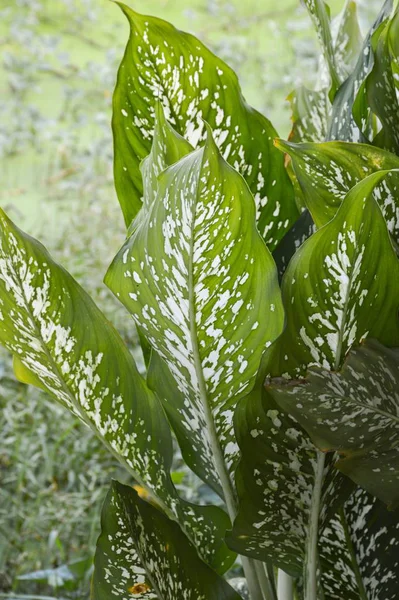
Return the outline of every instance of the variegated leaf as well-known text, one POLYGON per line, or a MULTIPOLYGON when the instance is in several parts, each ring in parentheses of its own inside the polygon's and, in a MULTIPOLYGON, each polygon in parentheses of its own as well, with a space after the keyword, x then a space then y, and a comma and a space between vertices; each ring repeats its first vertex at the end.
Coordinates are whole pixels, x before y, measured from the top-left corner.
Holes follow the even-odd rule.
POLYGON ((282 287, 283 299, 286 309, 286 326, 284 332, 270 350, 269 371, 274 376, 291 376, 304 372, 308 365, 317 365, 327 369, 335 370, 339 368, 347 352, 366 337, 374 337, 388 346, 399 345, 399 324, 397 316, 399 305, 399 294, 392 283, 399 280, 399 266, 381 210, 371 194, 375 186, 384 176, 384 172, 374 174, 359 183, 348 193, 335 217, 303 244, 292 260, 284 276, 282 287))
POLYGON ((360 598, 368 600, 396 600, 399 587, 399 511, 388 511, 385 506, 377 499, 372 497, 359 487, 345 505, 344 518, 347 523, 348 533, 352 543, 353 559, 356 565, 364 591, 360 598))
POLYGON ((155 107, 155 114, 154 131, 152 139, 151 152, 143 161, 140 167, 143 180, 143 213, 148 210, 152 202, 155 200, 158 188, 158 184, 157 180, 160 174, 168 167, 175 163, 188 154, 193 151, 193 147, 174 129, 166 119, 162 104, 158 102, 155 107))
POLYGON ((358 17, 357 2, 354 0, 346 0, 345 4, 340 14, 332 22, 332 32, 334 43, 334 54, 336 63, 339 65, 340 72, 344 75, 348 76, 354 69, 363 44, 363 36, 361 32, 358 17))
POLYGON ((233 558, 221 539, 230 522, 223 511, 209 507, 200 507, 181 501, 171 481, 172 445, 169 425, 160 403, 138 372, 132 356, 116 331, 76 281, 60 266, 55 263, 41 244, 22 232, 0 211, 0 341, 15 357, 16 373, 24 382, 40 386, 68 408, 96 433, 116 457, 127 467, 134 477, 171 516, 182 520, 190 537, 196 541, 207 559, 223 572, 228 566, 233 558))
POLYGON ((170 520, 156 508, 141 499, 133 489, 114 481, 104 505, 102 515, 102 532, 98 540, 96 553, 91 596, 92 600, 130 600, 134 598, 153 600, 240 600, 240 596, 224 580, 201 561, 195 548, 184 535, 178 524, 170 520))
POLYGON ((331 26, 330 11, 328 6, 324 0, 302 0, 302 2, 308 10, 313 23, 321 45, 325 61, 328 67, 331 82, 330 97, 333 99, 338 88, 345 78, 346 73, 342 64, 338 61, 335 53, 333 37, 331 31, 331 26))
POLYGON ((161 102, 173 127, 195 147, 206 138, 205 121, 213 128, 216 141, 226 160, 244 176, 256 200, 259 231, 271 249, 275 246, 298 215, 291 184, 285 170, 283 158, 272 145, 277 134, 269 121, 245 103, 236 76, 226 64, 215 56, 196 38, 159 19, 138 14, 124 5, 120 5, 130 24, 131 35, 119 70, 113 105, 113 129, 115 145, 115 181, 119 200, 128 226, 141 207, 143 189, 139 166, 140 162, 150 151, 154 127, 154 104, 157 99, 161 102))
MULTIPOLYGON (((352 351, 340 372, 332 372, 321 369, 310 369, 305 380, 298 383, 273 388, 272 395, 279 406, 295 417, 308 433, 315 444, 324 451, 338 451, 341 457, 336 466, 345 474, 372 494, 391 506, 397 506, 399 499, 399 350, 388 349, 375 342, 369 342, 364 346, 352 351)), ((392 284, 399 296, 399 278, 392 284)))
POLYGON ((391 61, 390 42, 391 31, 397 31, 399 20, 399 10, 398 8, 392 19, 381 25, 371 38, 371 44, 374 57, 374 65, 361 86, 353 107, 354 118, 365 136, 375 145, 395 153, 399 155, 399 100, 397 95, 391 61), (367 135, 366 125, 373 117, 378 119, 379 130, 376 136, 367 135))
POLYGON ((374 130, 374 122, 363 123, 361 129, 355 119, 352 110, 354 104, 360 88, 369 73, 370 73, 374 63, 374 56, 371 41, 373 35, 383 22, 389 18, 393 5, 392 0, 386 0, 377 18, 364 42, 362 50, 359 55, 356 65, 353 71, 340 87, 334 99, 329 129, 327 137, 328 140, 337 140, 351 142, 366 142, 367 138, 371 137, 374 130))
POLYGON ((316 90, 311 90, 302 86, 291 93, 288 97, 291 107, 293 127, 290 133, 289 140, 295 143, 304 142, 321 142, 325 140, 327 135, 329 116, 331 112, 331 106, 326 89, 316 90))
MULTIPOLYGON (((399 157, 393 154, 369 145, 340 142, 332 142, 317 144, 295 144, 278 140, 277 146, 290 155, 294 171, 300 185, 305 203, 318 227, 323 226, 334 217, 345 196, 357 183, 373 173, 382 170, 399 169, 399 157)), ((399 173, 392 172, 374 187, 373 196, 378 202, 387 223, 388 229, 396 243, 399 243, 399 173)))
POLYGON ((117 255, 107 274, 106 283, 129 310, 153 347, 165 361, 177 384, 184 403, 176 405, 182 423, 189 433, 193 450, 201 452, 210 480, 221 474, 215 467, 215 434, 228 466, 232 469, 238 456, 232 428, 232 416, 237 400, 251 389, 264 349, 281 333, 283 314, 275 264, 256 228, 254 202, 243 178, 224 161, 209 133, 206 145, 166 170, 160 177, 156 201, 117 255))
POLYGON ((321 477, 316 486, 319 453, 303 429, 295 419, 280 409, 266 389, 258 386, 249 396, 240 402, 236 410, 235 421, 237 436, 242 455, 237 472, 236 479, 240 503, 239 512, 234 524, 232 533, 227 535, 227 544, 241 554, 265 561, 269 561, 294 576, 301 576, 305 558, 311 516, 316 498, 321 504, 315 519, 322 526, 328 521, 337 508, 350 494, 351 488, 340 474, 332 469, 333 463, 329 458, 325 464, 322 456, 321 477))
MULTIPOLYGON (((291 93, 288 98, 291 106, 293 126, 289 138, 293 142, 322 142, 327 139, 331 114, 331 104, 326 86, 319 82, 324 80, 323 73, 319 73, 317 89, 311 90, 303 86, 291 93)), ((362 45, 362 38, 357 17, 357 4, 352 0, 347 0, 342 12, 332 23, 332 39, 327 43, 330 48, 329 53, 340 74, 340 79, 345 79, 353 69, 362 45)), ((313 15, 313 19, 317 21, 317 29, 320 33, 323 19, 317 20, 317 3, 312 10, 309 1, 308 7, 313 15)), ((325 27, 329 28, 329 20, 326 8, 324 12, 325 27)))

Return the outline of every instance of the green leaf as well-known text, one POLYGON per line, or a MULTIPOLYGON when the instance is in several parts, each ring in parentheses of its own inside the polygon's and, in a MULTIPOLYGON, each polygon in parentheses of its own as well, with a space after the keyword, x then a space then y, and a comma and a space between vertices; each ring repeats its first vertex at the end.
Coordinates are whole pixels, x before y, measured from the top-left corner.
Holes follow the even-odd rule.
POLYGON ((136 480, 172 517, 181 519, 190 537, 196 540, 208 560, 223 572, 231 563, 232 557, 222 540, 230 521, 222 510, 211 507, 199 507, 180 500, 170 478, 172 459, 172 444, 170 428, 159 401, 139 374, 132 356, 116 331, 80 286, 62 267, 55 263, 41 244, 21 231, 0 210, 0 342, 14 355, 17 375, 24 381, 44 389, 75 414, 98 435, 110 450, 128 469, 136 480))
POLYGON ((388 511, 380 501, 372 497, 359 487, 347 502, 344 511, 349 533, 353 546, 353 555, 358 567, 361 579, 366 592, 362 598, 371 598, 375 600, 396 600, 399 583, 399 511, 388 511))
POLYGON ((302 0, 309 13, 312 20, 321 45, 325 61, 328 67, 329 73, 331 80, 331 88, 329 94, 331 99, 333 99, 337 90, 342 82, 345 78, 345 71, 342 64, 338 62, 335 54, 334 43, 331 31, 331 27, 330 10, 327 4, 322 0, 302 0))
POLYGON ((188 154, 193 151, 193 147, 180 135, 173 128, 166 119, 164 109, 158 101, 155 107, 155 117, 154 130, 150 154, 143 161, 140 167, 142 175, 144 192, 143 199, 143 209, 148 210, 152 202, 155 200, 158 187, 158 177, 165 169, 175 163, 188 154))
POLYGON ((368 128, 366 130, 366 122, 361 131, 352 113, 352 109, 361 86, 372 69, 374 62, 371 40, 374 33, 380 26, 382 22, 389 18, 393 5, 391 0, 386 0, 377 18, 365 40, 357 62, 355 68, 351 74, 340 87, 334 99, 330 121, 330 125, 327 140, 338 140, 350 142, 366 142, 371 130, 375 129, 372 122, 367 124, 368 128))
POLYGON ((390 151, 399 154, 399 105, 391 63, 390 42, 391 29, 396 31, 399 21, 399 9, 390 21, 381 25, 371 38, 371 43, 374 56, 374 63, 372 69, 365 79, 360 89, 353 107, 353 113, 356 121, 363 133, 373 144, 390 151), (374 138, 367 134, 366 125, 373 116, 378 118, 380 130, 374 138))
MULTIPOLYGON (((249 396, 240 402, 236 410, 235 421, 237 437, 242 454, 236 476, 236 480, 240 503, 240 508, 231 533, 227 535, 227 544, 239 553, 264 561, 269 561, 294 576, 301 576, 312 508, 316 475, 317 450, 305 432, 295 419, 280 409, 266 389, 258 386, 249 396)), ((340 474, 332 469, 333 461, 328 461, 323 475, 321 509, 318 518, 322 527, 335 511, 337 506, 348 497, 351 488, 340 474)))
POLYGON ((334 218, 302 245, 292 260, 284 276, 282 285, 283 301, 286 308, 286 329, 270 350, 269 371, 272 376, 290 376, 304 372, 308 365, 316 365, 337 371, 349 349, 367 337, 374 337, 387 346, 399 345, 399 324, 397 316, 399 297, 392 282, 399 279, 399 266, 381 210, 371 195, 376 183, 384 177, 384 171, 370 176, 355 186, 347 195, 334 218))
POLYGON ((157 600, 175 600, 179 598, 190 600, 240 600, 240 596, 224 580, 201 561, 195 548, 184 535, 178 524, 170 520, 156 508, 141 499, 134 490, 114 481, 104 504, 102 515, 102 531, 97 544, 91 596, 93 600, 109 600, 114 597, 120 600, 129 600, 133 597, 157 600))
POLYGON ((334 51, 335 61, 340 66, 340 71, 348 76, 353 71, 362 48, 363 42, 363 36, 360 29, 358 18, 357 3, 353 0, 347 0, 340 14, 333 22, 334 51), (336 26, 336 33, 334 36, 334 30, 336 26))
POLYGON ((312 218, 308 210, 304 210, 299 218, 296 222, 286 234, 272 254, 277 266, 280 281, 287 268, 289 262, 299 248, 315 231, 315 226, 312 218))
POLYGON ((131 35, 119 70, 113 105, 113 126, 115 153, 115 182, 119 200, 128 226, 141 207, 143 189, 139 166, 141 160, 150 152, 155 118, 154 104, 157 99, 162 103, 166 116, 177 132, 183 136, 196 148, 206 136, 205 120, 213 127, 216 141, 226 160, 244 176, 256 200, 259 230, 269 246, 273 248, 298 216, 291 184, 285 170, 283 158, 272 145, 277 134, 269 121, 245 103, 235 74, 226 64, 215 56, 196 38, 157 18, 140 15, 121 3, 120 5, 131 26, 131 35))
POLYGON ((210 135, 205 145, 162 173, 158 181, 158 195, 151 208, 117 255, 106 276, 106 283, 128 309, 154 349, 165 360, 181 394, 176 396, 176 414, 186 429, 194 452, 202 454, 201 469, 206 467, 209 481, 220 476, 220 469, 215 468, 215 453, 220 452, 219 443, 228 467, 233 467, 237 458, 237 452, 232 425, 232 417, 237 400, 252 388, 264 349, 281 333, 283 318, 281 299, 274 262, 256 228, 254 202, 242 177, 224 161, 210 135))
POLYGON ((366 345, 350 352, 341 372, 332 372, 321 369, 310 369, 305 380, 297 384, 273 387, 271 392, 278 405, 295 417, 308 433, 316 446, 325 451, 338 451, 341 457, 336 466, 345 474, 372 494, 391 506, 398 506, 399 496, 399 351, 385 348, 376 342, 368 342, 366 345))
MULTIPOLYGON (((330 142, 318 144, 293 144, 278 139, 277 145, 280 149, 290 155, 294 171, 300 185, 305 203, 317 226, 321 227, 333 218, 347 193, 360 181, 377 171, 395 169, 399 169, 399 158, 393 154, 365 144, 359 144, 340 142, 330 142)), ((388 226, 389 231, 396 243, 399 243, 399 201, 398 197, 399 181, 399 173, 392 172, 374 187, 373 195, 379 204, 388 226)))
POLYGON ((303 142, 321 142, 326 139, 328 128, 328 117, 331 110, 331 106, 328 97, 327 89, 315 90, 311 90, 303 86, 290 93, 287 99, 290 103, 292 115, 293 126, 289 136, 289 140, 296 143, 303 142))
MULTIPOLYGON (((182 415, 187 409, 187 397, 179 388, 166 362, 154 350, 152 352, 147 375, 147 381, 149 386, 156 394, 162 403, 175 434, 185 462, 195 473, 217 493, 223 498, 223 494, 218 474, 210 468, 209 454, 203 452, 203 442, 198 434, 193 437, 193 432, 187 425, 187 419, 182 419, 182 415)), ((238 458, 234 457, 234 465, 238 458)))
MULTIPOLYGON (((329 122, 331 115, 331 104, 329 97, 328 90, 325 86, 323 72, 318 75, 319 82, 317 90, 311 90, 302 86, 291 93, 287 98, 291 105, 293 127, 288 139, 293 142, 321 142, 328 138, 329 122)), ((338 67, 342 81, 353 69, 362 45, 362 38, 357 17, 357 4, 352 0, 348 0, 341 13, 332 23, 332 36, 327 45, 333 61, 338 67)), ((317 22, 318 32, 322 26, 323 17, 318 20, 317 15, 318 10, 324 11, 325 26, 329 38, 329 17, 327 11, 323 7, 322 3, 316 4, 310 10, 317 22)), ((306 4, 310 8, 311 2, 306 4)))

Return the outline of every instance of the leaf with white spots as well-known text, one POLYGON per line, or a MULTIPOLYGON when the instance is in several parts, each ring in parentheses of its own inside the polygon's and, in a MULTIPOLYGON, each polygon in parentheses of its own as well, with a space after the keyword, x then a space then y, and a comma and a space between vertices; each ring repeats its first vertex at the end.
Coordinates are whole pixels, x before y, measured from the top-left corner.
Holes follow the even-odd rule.
POLYGON ((356 562, 365 593, 360 597, 369 600, 397 600, 399 585, 399 511, 388 511, 383 503, 369 495, 363 489, 358 488, 346 503, 344 509, 344 515, 353 550, 353 557, 356 562))
MULTIPOLYGON (((397 506, 399 499, 399 349, 387 349, 376 342, 370 342, 363 346, 351 351, 341 371, 335 372, 312 368, 308 371, 306 379, 301 382, 273 388, 273 396, 279 406, 293 415, 309 434, 316 446, 326 452, 339 451, 340 459, 336 466, 356 483, 381 500, 392 506, 397 506)), ((399 295, 399 278, 396 282, 396 291, 399 295)))
POLYGON ((240 600, 240 596, 231 588, 227 582, 200 560, 196 549, 185 536, 178 524, 169 519, 155 507, 141 499, 133 489, 114 481, 102 510, 102 531, 97 543, 91 596, 92 600, 131 600, 135 598, 150 600, 240 600))
POLYGON ((154 349, 165 361, 177 384, 180 394, 176 396, 176 409, 193 447, 202 454, 200 477, 206 465, 209 480, 220 477, 220 469, 215 467, 215 454, 221 451, 229 469, 233 469, 238 455, 233 433, 232 416, 238 399, 252 388, 264 349, 282 332, 283 312, 275 264, 256 228, 254 201, 243 178, 223 160, 210 133, 206 145, 163 172, 158 181, 158 195, 151 208, 117 255, 106 276, 106 283, 128 309, 154 349))
POLYGON ((282 282, 283 299, 286 310, 286 326, 283 333, 270 350, 269 363, 269 373, 274 376, 290 376, 302 374, 310 364, 333 370, 338 369, 349 350, 367 337, 374 337, 387 346, 399 346, 399 323, 398 319, 399 297, 398 290, 395 282, 399 281, 399 265, 384 218, 378 205, 371 195, 376 184, 384 178, 384 171, 372 175, 360 182, 347 194, 335 217, 302 245, 290 263, 282 282))
POLYGON ((328 6, 324 0, 302 0, 309 13, 312 20, 322 48, 324 58, 328 69, 331 82, 330 97, 333 98, 338 88, 345 78, 346 73, 343 64, 338 61, 338 57, 335 52, 333 36, 332 37, 331 26, 330 11, 328 6))
POLYGON ((155 112, 154 105, 157 100, 162 103, 167 117, 177 132, 183 136, 196 148, 206 137, 205 120, 213 128, 216 142, 226 160, 244 176, 256 200, 258 228, 269 247, 273 248, 298 216, 291 183, 285 170, 283 158, 272 145, 277 134, 268 119, 247 105, 242 96, 236 75, 223 61, 219 59, 192 35, 179 31, 165 21, 152 17, 140 15, 121 3, 120 5, 130 24, 131 34, 119 71, 113 104, 113 130, 115 145, 115 184, 127 226, 141 208, 143 189, 139 163, 150 152, 154 129, 155 112))
POLYGON ((303 142, 320 142, 324 141, 327 135, 328 127, 328 120, 331 110, 331 106, 326 88, 317 91, 311 90, 302 86, 294 91, 287 97, 291 107, 293 125, 289 136, 289 140, 296 143, 303 142))
POLYGON ((172 446, 170 427, 159 401, 138 372, 133 358, 117 332, 74 279, 60 266, 55 263, 41 244, 21 231, 0 210, 0 341, 15 357, 16 374, 26 383, 39 385, 75 414, 98 435, 110 450, 127 468, 136 480, 173 517, 182 520, 190 537, 196 541, 208 560, 222 571, 228 567, 232 558, 223 541, 224 532, 229 525, 228 517, 221 509, 210 507, 197 507, 181 500, 171 482, 172 446))
POLYGON ((306 563, 306 550, 313 504, 316 492, 320 501, 320 507, 317 517, 321 531, 318 546, 323 568, 323 587, 326 598, 341 600, 344 596, 348 600, 357 600, 356 587, 352 570, 348 566, 347 551, 340 535, 339 525, 335 524, 333 534, 331 519, 338 506, 346 500, 352 489, 352 484, 334 469, 331 457, 325 462, 319 489, 315 492, 318 463, 318 453, 308 436, 295 419, 280 409, 266 389, 260 387, 239 403, 235 418, 236 430, 242 455, 236 475, 237 486, 240 502, 238 516, 234 523, 233 530, 227 537, 228 545, 240 553, 264 561, 269 561, 294 577, 301 577, 306 563), (334 555, 335 562, 330 560, 330 554, 334 555))
POLYGON ((370 143, 395 153, 399 155, 399 99, 396 91, 390 46, 390 40, 391 32, 397 30, 399 21, 399 8, 390 21, 381 25, 371 38, 371 46, 374 57, 374 63, 369 73, 362 84, 356 98, 353 108, 354 117, 358 125, 370 143), (375 137, 366 132, 366 124, 373 119, 378 121, 378 127, 375 137))
MULTIPOLYGON (((327 87, 324 82, 323 71, 318 76, 319 81, 318 88, 314 90, 309 89, 303 86, 293 91, 288 97, 291 107, 293 126, 289 138, 291 142, 321 142, 327 140, 331 113, 331 105, 327 87)), ((332 23, 332 38, 327 43, 332 60, 340 73, 340 81, 346 78, 353 69, 359 54, 362 43, 362 38, 357 17, 357 4, 352 0, 348 0, 341 13, 332 23)), ((327 12, 321 4, 321 9, 325 13, 324 17, 327 30, 327 37, 330 37, 329 31, 329 18, 327 12)), ((317 29, 321 35, 321 21, 317 21, 317 29)), ((313 18, 315 14, 313 9, 313 18)))
POLYGON ((161 104, 158 102, 155 107, 155 115, 154 130, 150 154, 143 160, 140 166, 143 180, 143 211, 148 210, 151 203, 155 200, 158 187, 158 177, 165 169, 175 163, 188 154, 193 151, 193 147, 181 136, 174 129, 166 119, 164 110, 161 104))
POLYGON ((346 0, 345 4, 341 12, 332 23, 332 31, 334 42, 334 53, 336 62, 340 67, 340 72, 348 75, 353 71, 363 44, 363 37, 360 28, 358 17, 357 2, 354 0, 346 0))
MULTIPOLYGON (((279 148, 290 155, 294 171, 302 191, 304 201, 317 226, 321 227, 333 218, 347 193, 359 182, 371 174, 381 170, 399 169, 399 157, 391 153, 369 145, 341 142, 294 144, 280 140, 276 143, 279 148)), ((374 187, 373 196, 378 202, 387 223, 388 229, 396 243, 399 243, 399 173, 392 172, 374 187)))
POLYGON ((374 54, 372 48, 372 38, 374 34, 379 28, 381 24, 389 18, 393 5, 392 0, 386 0, 376 20, 366 38, 354 69, 338 90, 333 103, 329 129, 327 137, 328 140, 337 140, 349 142, 365 142, 372 137, 375 129, 375 125, 372 119, 359 124, 353 114, 353 107, 360 89, 366 78, 372 70, 374 63, 374 54))

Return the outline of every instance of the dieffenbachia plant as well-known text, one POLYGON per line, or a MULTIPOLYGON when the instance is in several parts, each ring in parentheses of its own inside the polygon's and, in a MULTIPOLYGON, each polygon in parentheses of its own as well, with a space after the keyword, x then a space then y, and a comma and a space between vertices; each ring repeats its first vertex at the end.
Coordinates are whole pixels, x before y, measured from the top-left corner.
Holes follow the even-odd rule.
POLYGON ((387 0, 363 42, 353 0, 347 1, 338 22, 331 23, 329 7, 323 0, 304 0, 322 45, 321 86, 312 92, 303 88, 292 94, 293 127, 289 142, 279 138, 269 120, 246 104, 234 72, 193 36, 179 31, 165 21, 138 14, 120 3, 132 30, 118 74, 113 105, 116 189, 127 227, 126 237, 104 280, 131 315, 142 345, 146 368, 141 374, 123 340, 76 281, 51 258, 43 246, 23 232, 0 211, 0 341, 13 355, 16 376, 25 383, 36 385, 62 403, 95 432, 131 475, 131 486, 113 482, 104 504, 92 583, 92 600, 145 598, 157 600, 395 600, 399 587, 399 84, 399 11, 387 0), (180 496, 171 479, 174 437, 189 468, 219 496, 218 506, 192 504, 180 496), (239 581, 228 573, 237 556, 243 577, 239 581))

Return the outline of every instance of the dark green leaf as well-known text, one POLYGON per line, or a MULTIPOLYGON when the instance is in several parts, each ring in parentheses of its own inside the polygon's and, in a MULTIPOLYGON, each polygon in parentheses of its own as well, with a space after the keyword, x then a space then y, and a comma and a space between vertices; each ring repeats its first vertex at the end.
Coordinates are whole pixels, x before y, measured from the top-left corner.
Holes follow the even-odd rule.
POLYGON ((219 576, 200 560, 195 548, 185 536, 177 523, 173 522, 152 505, 142 500, 132 488, 114 482, 105 502, 102 515, 102 531, 97 544, 92 589, 92 600, 110 600, 115 597, 119 600, 129 600, 133 597, 157 600, 240 600, 240 596, 219 576))
POLYGON ((345 506, 345 515, 349 532, 353 545, 353 552, 366 593, 365 597, 374 600, 397 600, 399 585, 399 511, 388 511, 380 501, 372 497, 359 487, 345 506))
POLYGON ((279 279, 281 282, 282 277, 288 266, 289 262, 299 248, 315 231, 315 225, 311 216, 308 210, 304 210, 299 218, 296 222, 286 234, 272 254, 276 263, 279 275, 279 279))
MULTIPOLYGON (((237 485, 240 501, 240 509, 231 534, 227 538, 228 545, 238 552, 265 561, 270 561, 294 576, 300 576, 302 571, 316 476, 317 451, 307 435, 295 419, 281 410, 265 389, 259 387, 238 404, 235 416, 236 431, 242 455, 237 473, 237 485)), ((322 504, 320 523, 326 522, 333 513, 339 503, 346 499, 351 489, 340 474, 331 469, 333 463, 328 459, 323 477, 322 504)))
MULTIPOLYGON (((338 451, 341 458, 336 466, 358 484, 389 505, 397 506, 399 499, 399 350, 388 349, 375 342, 370 342, 363 346, 350 352, 341 372, 332 372, 321 369, 310 369, 305 380, 297 384, 272 387, 271 392, 278 405, 295 417, 309 434, 315 444, 324 451, 338 451)), ((399 278, 396 282, 396 291, 399 296, 399 278)))
POLYGON ((143 189, 139 166, 141 160, 150 152, 155 116, 154 106, 157 99, 162 103, 167 117, 178 133, 182 135, 195 147, 206 137, 205 120, 213 127, 216 141, 226 160, 244 176, 255 198, 258 217, 258 227, 267 244, 273 248, 298 216, 291 184, 285 170, 283 158, 272 145, 277 134, 268 120, 245 103, 235 74, 226 64, 215 56, 199 41, 191 35, 180 31, 162 20, 138 14, 124 5, 120 5, 131 25, 131 35, 119 70, 113 105, 113 125, 115 152, 115 181, 119 200, 128 226, 141 207, 143 189))

